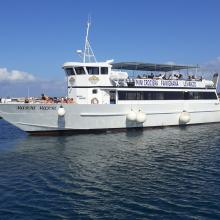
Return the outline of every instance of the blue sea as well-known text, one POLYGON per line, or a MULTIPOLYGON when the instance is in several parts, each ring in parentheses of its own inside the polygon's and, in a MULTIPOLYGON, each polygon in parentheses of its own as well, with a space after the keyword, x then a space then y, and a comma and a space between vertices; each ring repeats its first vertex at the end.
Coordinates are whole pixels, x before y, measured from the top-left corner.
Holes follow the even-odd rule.
POLYGON ((161 129, 132 130, 125 132, 111 132, 96 134, 88 134, 68 136, 30 136, 0 119, 0 220, 20 219, 24 220, 47 219, 149 219, 220 219, 220 124, 201 125, 182 127, 168 127, 161 129))

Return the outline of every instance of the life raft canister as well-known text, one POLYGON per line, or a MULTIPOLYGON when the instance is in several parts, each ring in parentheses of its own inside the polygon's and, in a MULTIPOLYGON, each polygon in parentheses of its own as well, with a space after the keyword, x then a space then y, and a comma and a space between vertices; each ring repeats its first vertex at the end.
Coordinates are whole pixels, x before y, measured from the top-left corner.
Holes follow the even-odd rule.
POLYGON ((92 100, 91 98, 91 104, 99 104, 99 102, 97 98, 93 98, 92 100))

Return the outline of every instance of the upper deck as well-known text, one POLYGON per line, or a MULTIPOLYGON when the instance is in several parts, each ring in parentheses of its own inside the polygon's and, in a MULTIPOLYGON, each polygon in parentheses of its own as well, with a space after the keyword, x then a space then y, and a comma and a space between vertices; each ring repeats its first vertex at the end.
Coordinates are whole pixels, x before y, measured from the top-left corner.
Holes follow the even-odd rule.
POLYGON ((215 88, 217 81, 217 75, 214 76, 215 80, 206 80, 202 77, 195 74, 197 71, 198 66, 181 65, 163 64, 142 63, 138 62, 128 62, 112 63, 112 61, 107 61, 105 62, 82 63, 80 62, 70 62, 64 63, 63 67, 65 71, 68 78, 68 87, 107 87, 105 86, 114 87, 158 87, 177 88, 215 88), (197 70, 193 73, 189 73, 191 69, 197 70), (181 72, 183 69, 185 73, 181 72))
POLYGON ((113 69, 131 71, 138 73, 128 78, 127 83, 128 87, 162 87, 162 88, 166 87, 170 88, 175 87, 186 88, 184 87, 193 88, 199 88, 214 87, 214 82, 205 80, 201 77, 199 77, 194 74, 189 74, 189 70, 196 69, 196 73, 199 66, 185 65, 163 64, 158 64, 138 62, 122 62, 118 63, 113 63, 112 66, 113 69), (185 74, 183 74, 182 70, 185 70, 185 74))

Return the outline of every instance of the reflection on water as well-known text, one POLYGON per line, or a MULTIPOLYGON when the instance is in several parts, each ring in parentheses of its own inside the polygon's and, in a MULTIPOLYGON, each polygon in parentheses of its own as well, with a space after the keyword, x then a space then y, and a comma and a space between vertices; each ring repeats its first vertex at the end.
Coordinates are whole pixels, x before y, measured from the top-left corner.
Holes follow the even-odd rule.
POLYGON ((171 127, 160 129, 152 129, 124 132, 54 137, 35 137, 27 135, 1 120, 0 123, 0 219, 104 219, 133 219, 137 218, 190 219, 198 218, 209 219, 220 219, 220 150, 219 146, 220 140, 220 124, 193 126, 183 128, 171 127))

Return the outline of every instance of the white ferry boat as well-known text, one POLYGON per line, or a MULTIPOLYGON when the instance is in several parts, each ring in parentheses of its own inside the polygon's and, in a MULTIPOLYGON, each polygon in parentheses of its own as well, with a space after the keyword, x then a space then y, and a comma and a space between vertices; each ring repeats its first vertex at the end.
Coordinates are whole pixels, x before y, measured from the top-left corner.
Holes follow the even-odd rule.
POLYGON ((216 90, 219 75, 215 73, 212 80, 206 80, 194 74, 199 66, 159 64, 144 63, 140 62, 125 62, 115 63, 111 60, 104 62, 96 62, 96 60, 88 39, 89 28, 90 24, 88 23, 84 53, 78 51, 79 54, 83 55, 83 62, 68 62, 64 63, 63 68, 66 74, 67 82, 67 99, 61 99, 61 101, 47 100, 31 100, 20 102, 16 101, 10 102, 4 102, 0 104, 0 115, 5 120, 23 130, 32 134, 44 134, 50 132, 56 133, 71 132, 84 132, 105 130, 112 129, 119 129, 140 128, 162 126, 184 125, 205 123, 220 122, 220 105, 216 90), (132 76, 133 71, 139 73, 137 74, 132 76), (194 71, 193 75, 189 71, 194 71), (181 71, 186 72, 183 75, 181 71))

